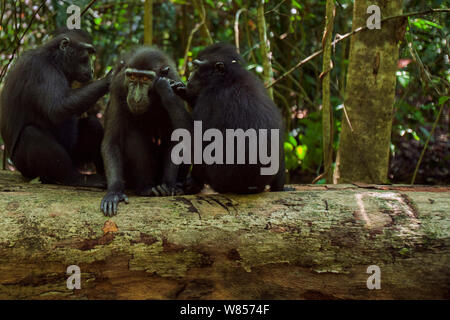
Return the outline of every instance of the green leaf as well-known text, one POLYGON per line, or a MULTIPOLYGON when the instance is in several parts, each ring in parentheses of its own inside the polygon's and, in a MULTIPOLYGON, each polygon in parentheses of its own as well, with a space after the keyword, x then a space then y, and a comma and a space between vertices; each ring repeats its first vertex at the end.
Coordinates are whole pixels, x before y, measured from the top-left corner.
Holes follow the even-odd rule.
POLYGON ((326 184, 326 179, 324 178, 322 179, 320 179, 320 180, 315 183, 317 184, 326 184))
POLYGON ((296 150, 296 154, 298 158, 298 159, 303 160, 304 160, 305 156, 306 156, 307 150, 308 149, 306 145, 302 145, 298 146, 295 150, 296 150))
POLYGON ((284 149, 286 153, 292 152, 294 149, 293 145, 287 142, 285 142, 284 145, 284 149))
POLYGON ((430 21, 423 19, 422 19, 424 23, 430 26, 440 29, 444 28, 443 27, 431 21, 430 21))
POLYGON ((412 25, 414 25, 416 28, 428 31, 428 30, 432 29, 432 27, 439 29, 442 29, 443 27, 431 21, 426 20, 421 18, 417 18, 411 21, 412 25))
POLYGON ((441 105, 442 105, 447 102, 450 98, 449 96, 443 96, 439 98, 439 100, 438 104, 441 105))
POLYGON ((396 72, 397 78, 399 82, 403 87, 407 87, 410 81, 410 76, 408 71, 402 70, 403 71, 398 71, 396 72))
POLYGON ((288 142, 292 145, 296 147, 298 145, 297 141, 293 136, 289 136, 288 138, 288 142))
POLYGON ((292 5, 297 8, 300 9, 302 9, 302 5, 295 0, 292 0, 292 5))
POLYGON ((423 127, 418 128, 420 129, 426 138, 428 138, 430 136, 430 132, 425 128, 423 127))

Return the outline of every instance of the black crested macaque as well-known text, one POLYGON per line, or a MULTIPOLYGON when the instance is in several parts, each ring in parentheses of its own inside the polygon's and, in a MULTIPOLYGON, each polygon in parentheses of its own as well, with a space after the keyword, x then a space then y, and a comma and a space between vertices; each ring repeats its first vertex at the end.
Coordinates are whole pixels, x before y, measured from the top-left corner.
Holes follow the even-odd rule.
POLYGON ((1 111, 1 133, 11 160, 24 177, 31 178, 40 177, 41 182, 75 186, 99 187, 104 188, 106 183, 105 179, 101 174, 84 175, 79 172, 77 166, 85 163, 94 162, 98 173, 102 173, 103 167, 100 151, 100 147, 104 130, 96 117, 80 119, 80 115, 89 109, 104 95, 108 92, 111 76, 87 84, 80 88, 72 89, 72 83, 76 81, 83 83, 89 82, 94 76, 89 56, 95 52, 90 35, 82 30, 70 30, 63 28, 55 32, 53 38, 45 44, 35 49, 24 52, 13 65, 6 78, 0 101, 1 111))
POLYGON ((183 183, 188 171, 188 166, 175 165, 171 160, 171 152, 174 144, 171 140, 172 131, 177 128, 172 123, 179 124, 182 128, 189 125, 184 102, 170 90, 167 93, 159 90, 158 82, 161 77, 175 81, 180 81, 173 62, 161 51, 155 48, 142 47, 125 55, 121 60, 121 71, 115 73, 111 88, 111 98, 105 114, 105 134, 102 144, 102 151, 107 179, 108 191, 101 203, 101 209, 105 215, 111 216, 117 213, 118 202, 124 201, 128 204, 128 199, 124 192, 126 188, 133 188, 138 196, 166 196, 183 194, 183 191, 177 183, 183 183), (174 119, 169 118, 166 108, 180 110, 174 119))
MULTIPOLYGON (((190 133, 193 138, 193 121, 201 121, 203 133, 210 129, 219 129, 224 141, 223 154, 223 161, 197 164, 193 162, 192 178, 191 183, 186 186, 185 193, 195 193, 200 191, 205 183, 210 185, 215 191, 222 193, 254 193, 263 192, 268 184, 271 191, 284 191, 285 171, 283 142, 284 140, 282 118, 278 109, 268 95, 263 83, 244 67, 244 62, 234 46, 221 43, 209 46, 199 53, 197 59, 193 61, 195 68, 188 81, 187 87, 182 82, 175 83, 165 80, 165 90, 172 90, 190 104, 193 109, 192 117, 187 114, 190 119, 190 133), (233 141, 225 141, 227 134, 227 129, 241 129, 248 134, 245 145, 234 144, 234 149, 228 149, 229 144, 233 141), (261 156, 261 149, 272 150, 270 157, 276 159, 278 163, 268 173, 262 174, 263 170, 267 168, 267 152, 264 162, 260 158, 258 162, 254 161, 258 154, 261 156), (258 143, 249 143, 247 138, 256 132, 258 143), (273 138, 276 143, 272 144, 272 129, 278 133, 278 139, 274 133, 273 138), (266 135, 260 135, 260 129, 266 129, 266 135), (258 144, 258 153, 255 149, 258 144)), ((165 105, 171 117, 180 114, 173 106, 165 105)), ((205 150, 205 142, 202 149, 205 150)))

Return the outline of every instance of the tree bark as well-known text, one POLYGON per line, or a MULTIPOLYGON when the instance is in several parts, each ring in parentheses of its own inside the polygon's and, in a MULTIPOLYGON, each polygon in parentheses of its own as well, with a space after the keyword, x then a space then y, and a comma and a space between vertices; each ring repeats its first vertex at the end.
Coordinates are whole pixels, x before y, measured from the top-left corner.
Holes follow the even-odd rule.
MULTIPOLYGON (((402 18, 383 23, 380 29, 369 30, 355 35, 351 38, 345 105, 349 119, 343 116, 339 148, 334 179, 338 183, 360 182, 371 183, 386 183, 387 177, 390 142, 396 81, 396 72, 398 57, 398 43, 402 28, 402 18)), ((402 0, 382 1, 356 0, 354 4, 353 23, 353 30, 366 25, 366 21, 371 15, 366 13, 369 6, 374 4, 380 6, 382 18, 402 14, 402 0)))
POLYGON ((145 0, 144 9, 144 44, 147 45, 152 45, 153 43, 153 0, 145 0))
MULTIPOLYGON (((272 60, 272 54, 270 50, 270 42, 267 36, 267 28, 264 13, 264 6, 265 0, 259 0, 257 11, 257 25, 260 43, 260 50, 262 59, 263 69, 263 76, 264 84, 267 85, 273 81, 273 72, 271 58, 272 60)), ((273 88, 268 88, 268 94, 273 101, 273 88)))
POLYGON ((297 187, 298 191, 240 196, 236 195, 208 194, 162 198, 130 197, 130 204, 120 204, 118 216, 107 218, 100 213, 99 206, 104 191, 20 182, 17 174, 1 172, 0 177, 0 299, 425 299, 449 299, 450 277, 450 196, 449 188, 336 185, 297 187), (68 290, 66 270, 69 265, 78 265, 81 271, 81 290, 68 290), (366 272, 369 265, 378 265, 381 270, 381 290, 369 290, 365 284, 369 276, 366 272))
POLYGON ((322 82, 322 121, 323 143, 323 152, 324 174, 327 183, 333 183, 333 177, 332 167, 333 159, 333 109, 330 100, 330 79, 331 71, 333 68, 333 63, 331 57, 331 43, 333 31, 335 11, 334 0, 326 0, 326 15, 323 39, 322 40, 322 46, 324 51, 323 56, 323 62, 321 78, 322 82))

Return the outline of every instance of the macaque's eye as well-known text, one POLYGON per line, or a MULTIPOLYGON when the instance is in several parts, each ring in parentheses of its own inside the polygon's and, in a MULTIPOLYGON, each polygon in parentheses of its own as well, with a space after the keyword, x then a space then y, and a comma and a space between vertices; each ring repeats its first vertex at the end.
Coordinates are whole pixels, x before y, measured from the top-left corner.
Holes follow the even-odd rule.
POLYGON ((136 81, 137 79, 137 77, 133 74, 132 73, 129 77, 130 80, 132 81, 136 81))
POLYGON ((148 76, 145 75, 141 77, 141 81, 145 81, 146 82, 150 80, 149 76, 148 76))

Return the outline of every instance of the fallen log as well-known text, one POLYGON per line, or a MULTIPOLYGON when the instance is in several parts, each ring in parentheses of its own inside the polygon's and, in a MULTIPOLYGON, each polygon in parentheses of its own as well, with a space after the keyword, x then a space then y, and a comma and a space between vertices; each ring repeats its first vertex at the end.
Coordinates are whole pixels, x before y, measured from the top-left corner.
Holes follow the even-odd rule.
POLYGON ((298 191, 241 196, 236 195, 208 194, 160 198, 130 197, 130 204, 120 204, 118 216, 110 218, 104 217, 98 207, 104 191, 23 182, 17 173, 0 172, 0 299, 450 299, 450 293, 450 190, 442 187, 376 186, 359 185, 297 186, 298 191), (66 269, 71 265, 79 266, 81 273, 81 289, 68 289, 66 269), (367 279, 372 275, 366 271, 371 264, 380 267, 381 289, 368 290, 367 279))

